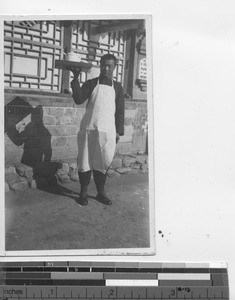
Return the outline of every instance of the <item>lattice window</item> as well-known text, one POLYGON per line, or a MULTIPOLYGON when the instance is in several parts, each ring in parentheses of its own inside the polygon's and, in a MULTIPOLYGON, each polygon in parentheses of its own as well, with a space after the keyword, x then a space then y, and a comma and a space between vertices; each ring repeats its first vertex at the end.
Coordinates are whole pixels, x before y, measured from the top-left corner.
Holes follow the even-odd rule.
POLYGON ((37 22, 31 27, 28 25, 16 21, 10 22, 6 21, 4 25, 4 32, 5 68, 5 87, 33 89, 60 92, 61 86, 61 72, 57 69, 54 68, 55 59, 59 59, 62 57, 63 49, 63 29, 59 22, 55 21, 37 22))
MULTIPOLYGON (((110 23, 110 21, 99 21, 93 20, 91 21, 74 21, 72 27, 73 25, 72 41, 71 50, 81 55, 81 60, 85 62, 92 62, 93 65, 98 66, 101 56, 108 53, 115 55, 118 59, 116 68, 114 72, 114 79, 122 83, 123 83, 124 68, 125 56, 125 40, 124 31, 116 31, 100 34, 93 35, 93 30, 96 26, 101 25, 105 25, 110 23)), ((81 81, 83 82, 87 79, 87 75, 83 71, 81 81)))

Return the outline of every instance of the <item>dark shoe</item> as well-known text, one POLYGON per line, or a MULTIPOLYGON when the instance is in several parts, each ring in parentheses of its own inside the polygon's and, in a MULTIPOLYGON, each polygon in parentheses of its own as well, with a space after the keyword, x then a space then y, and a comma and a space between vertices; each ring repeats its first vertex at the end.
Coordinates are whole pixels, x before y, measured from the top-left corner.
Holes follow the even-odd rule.
POLYGON ((111 205, 112 203, 112 201, 108 198, 106 194, 104 194, 98 193, 96 197, 97 200, 102 203, 106 205, 111 205))
POLYGON ((83 196, 81 194, 76 202, 81 205, 84 206, 86 206, 88 204, 88 200, 87 196, 83 196))

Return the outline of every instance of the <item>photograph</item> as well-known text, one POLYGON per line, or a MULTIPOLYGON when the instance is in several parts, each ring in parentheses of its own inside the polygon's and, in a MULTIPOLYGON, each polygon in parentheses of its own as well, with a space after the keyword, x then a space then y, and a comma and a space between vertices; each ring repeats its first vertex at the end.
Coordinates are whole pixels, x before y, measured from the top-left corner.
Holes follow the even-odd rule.
POLYGON ((4 64, 2 91, 4 98, 4 179, 5 189, 4 210, 1 215, 4 220, 4 256, 53 255, 151 255, 155 254, 154 205, 154 178, 153 119, 151 29, 151 15, 76 15, 69 16, 2 16, 1 50, 4 64))

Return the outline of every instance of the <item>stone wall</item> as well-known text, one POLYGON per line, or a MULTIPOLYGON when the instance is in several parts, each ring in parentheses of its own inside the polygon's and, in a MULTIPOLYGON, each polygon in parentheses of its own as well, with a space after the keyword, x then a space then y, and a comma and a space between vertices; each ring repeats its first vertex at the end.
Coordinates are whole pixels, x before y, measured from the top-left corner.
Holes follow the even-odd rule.
MULTIPOLYGON (((30 95, 19 93, 5 93, 5 162, 7 167, 21 162, 32 167, 36 164, 43 162, 54 161, 66 161, 64 160, 76 161, 78 151, 77 140, 77 135, 82 117, 85 111, 85 104, 81 106, 75 105, 70 95, 63 97, 59 94, 58 97, 45 95, 30 95)), ((120 140, 116 149, 116 157, 134 154, 145 154, 147 147, 147 106, 146 102, 126 101, 125 118, 125 134, 120 140)))

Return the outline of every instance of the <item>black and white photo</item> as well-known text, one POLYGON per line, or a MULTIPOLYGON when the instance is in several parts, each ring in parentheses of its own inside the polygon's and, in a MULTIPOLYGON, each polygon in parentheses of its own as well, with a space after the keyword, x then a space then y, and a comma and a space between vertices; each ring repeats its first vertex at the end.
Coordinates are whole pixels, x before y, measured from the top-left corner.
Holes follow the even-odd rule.
POLYGON ((143 15, 99 16, 58 16, 54 19, 43 17, 4 17, 2 40, 4 52, 4 116, 5 210, 3 214, 5 222, 5 246, 4 253, 8 255, 69 254, 73 255, 98 254, 151 254, 155 253, 154 228, 154 194, 152 106, 151 45, 151 16, 143 15))

